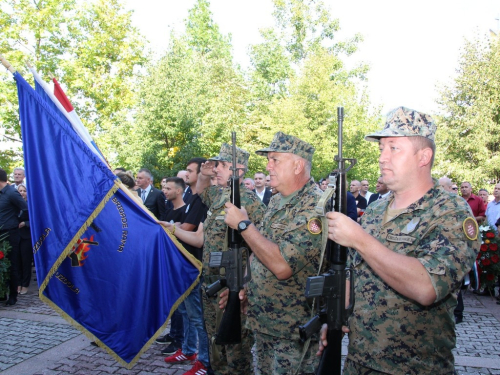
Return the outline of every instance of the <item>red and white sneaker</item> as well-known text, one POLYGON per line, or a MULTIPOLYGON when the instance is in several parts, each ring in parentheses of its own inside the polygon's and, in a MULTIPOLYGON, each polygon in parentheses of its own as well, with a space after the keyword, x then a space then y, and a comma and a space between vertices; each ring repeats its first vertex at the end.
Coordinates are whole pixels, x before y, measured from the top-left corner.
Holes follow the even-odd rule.
POLYGON ((207 369, 200 361, 196 361, 193 367, 188 371, 183 374, 185 375, 203 375, 207 374, 207 369))
POLYGON ((164 359, 166 363, 175 363, 187 361, 192 361, 196 360, 197 354, 195 353, 191 355, 185 355, 182 351, 182 349, 178 349, 174 354, 164 359))

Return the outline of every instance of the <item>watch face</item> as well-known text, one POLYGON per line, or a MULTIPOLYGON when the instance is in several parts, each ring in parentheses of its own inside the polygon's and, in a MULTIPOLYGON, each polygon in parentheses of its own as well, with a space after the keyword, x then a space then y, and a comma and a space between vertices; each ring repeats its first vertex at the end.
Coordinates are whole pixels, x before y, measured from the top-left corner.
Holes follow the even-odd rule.
POLYGON ((240 222, 239 225, 238 224, 240 230, 244 230, 247 226, 246 222, 240 222))

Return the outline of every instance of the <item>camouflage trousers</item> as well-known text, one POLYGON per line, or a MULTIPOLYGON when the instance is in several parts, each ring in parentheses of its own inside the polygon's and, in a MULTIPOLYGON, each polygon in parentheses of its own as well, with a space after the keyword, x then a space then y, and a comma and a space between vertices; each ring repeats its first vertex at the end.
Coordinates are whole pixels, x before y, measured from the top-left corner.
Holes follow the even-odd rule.
POLYGON ((245 328, 246 316, 242 314, 242 340, 241 344, 227 345, 215 345, 215 338, 217 321, 220 321, 223 312, 218 307, 219 298, 208 298, 203 292, 203 303, 205 323, 209 340, 210 364, 216 375, 253 374, 252 355, 253 337, 250 331, 245 328))
POLYGON ((254 351, 256 363, 255 375, 284 374, 290 375, 297 374, 303 375, 308 374, 314 374, 319 363, 319 358, 315 355, 318 349, 318 342, 310 342, 307 352, 301 363, 304 352, 304 346, 298 341, 279 338, 254 331, 255 343, 254 351))
POLYGON ((346 359, 344 364, 343 371, 343 375, 369 375, 388 374, 360 365, 360 364, 349 359, 346 359))
MULTIPOLYGON (((378 371, 364 366, 360 364, 349 359, 346 359, 344 365, 343 371, 343 375, 387 375, 388 373, 378 371)), ((458 373, 454 372, 455 375, 458 373)))

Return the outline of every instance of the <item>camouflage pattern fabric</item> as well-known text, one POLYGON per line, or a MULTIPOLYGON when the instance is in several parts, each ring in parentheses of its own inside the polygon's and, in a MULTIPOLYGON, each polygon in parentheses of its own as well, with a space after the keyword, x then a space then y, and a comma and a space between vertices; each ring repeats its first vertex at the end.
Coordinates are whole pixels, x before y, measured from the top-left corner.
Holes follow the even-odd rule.
POLYGON ((462 225, 467 217, 474 217, 467 202, 457 195, 445 192, 434 179, 434 186, 425 195, 387 223, 381 224, 386 210, 393 200, 392 193, 388 198, 371 203, 362 218, 362 227, 388 248, 398 253, 417 258, 428 272, 437 296, 436 300, 431 306, 425 307, 403 296, 390 287, 371 269, 357 252, 351 252, 350 262, 355 269, 355 307, 349 322, 349 346, 348 359, 366 367, 389 374, 454 374, 454 358, 452 352, 456 341, 453 311, 457 303, 457 295, 463 278, 472 267, 480 245, 479 241, 472 241, 466 238, 462 225))
MULTIPOLYGON (((308 229, 308 224, 312 218, 316 218, 315 208, 321 196, 322 192, 311 178, 303 188, 290 197, 289 201, 280 208, 281 194, 274 195, 268 206, 260 232, 268 239, 277 244, 283 257, 292 269, 293 275, 286 280, 278 280, 275 275, 254 256, 251 262, 252 279, 248 284, 247 292, 249 301, 247 324, 252 331, 272 336, 283 341, 293 341, 298 343, 299 339, 298 326, 307 322, 311 317, 311 309, 304 295, 307 277, 316 275, 318 271, 322 234, 312 234, 308 229)), ((288 354, 299 358, 303 355, 299 350, 288 354)), ((269 351, 268 355, 278 357, 281 353, 269 351)), ((292 373, 293 369, 287 368, 288 373, 292 373)))
MULTIPOLYGON (((240 344, 235 344, 220 346, 215 344, 217 313, 222 313, 218 306, 219 298, 208 298, 207 294, 202 292, 202 297, 207 334, 209 338, 210 354, 210 364, 215 373, 219 375, 250 374, 253 372, 253 359, 251 350, 254 343, 252 333, 249 329, 245 328, 246 319, 246 315, 241 314, 242 330, 242 340, 240 344)), ((207 284, 205 284, 201 287, 205 288, 207 284)))
POLYGON ((430 115, 411 109, 404 107, 398 107, 388 113, 383 130, 365 136, 365 140, 370 141, 379 141, 380 138, 389 137, 402 137, 421 136, 429 139, 429 140, 434 141, 436 129, 436 124, 430 115))
MULTIPOLYGON (((208 159, 212 161, 223 161, 232 163, 232 146, 224 142, 221 146, 219 155, 208 159)), ((248 165, 249 153, 246 151, 237 147, 236 148, 236 159, 238 164, 243 164, 246 168, 248 165)))
MULTIPOLYGON (((222 188, 218 186, 210 186, 201 193, 200 196, 203 202, 208 208, 207 217, 204 223, 204 248, 202 261, 205 275, 219 275, 219 268, 208 268, 208 266, 211 252, 223 251, 226 248, 224 242, 226 237, 227 225, 224 221, 225 211, 225 203, 230 201, 230 187, 222 188)), ((241 206, 245 208, 251 221, 257 227, 262 223, 266 207, 253 191, 246 189, 243 184, 240 187, 240 198, 241 206)))
POLYGON ((263 156, 267 157, 267 153, 270 152, 291 153, 299 156, 311 162, 312 162, 313 155, 315 150, 311 145, 304 141, 300 139, 290 135, 285 134, 282 132, 277 132, 274 137, 269 147, 264 149, 258 150, 256 152, 257 155, 263 156))
POLYGON ((388 374, 383 372, 382 372, 371 369, 372 368, 365 367, 348 359, 346 359, 344 363, 342 374, 345 375, 379 375, 388 374))
MULTIPOLYGON (((200 194, 202 201, 209 207, 204 225, 203 272, 205 276, 205 284, 203 288, 216 280, 220 269, 208 267, 211 252, 222 251, 227 248, 226 239, 227 226, 224 221, 224 215, 225 203, 230 200, 230 188, 223 188, 216 186, 210 186, 200 194)), ((214 355, 214 351, 210 350, 211 365, 216 374, 252 374, 252 356, 251 349, 253 345, 253 337, 248 329, 242 328, 242 343, 235 345, 227 345, 221 348, 220 356, 214 355)), ((240 190, 241 205, 247 210, 250 219, 257 227, 262 221, 266 207, 253 192, 241 185, 240 190)), ((216 333, 216 328, 218 305, 218 298, 209 298, 203 292, 203 303, 205 323, 209 339, 211 343, 216 333)), ((242 327, 246 326, 246 316, 242 314, 242 327)))
POLYGON ((301 357, 295 354, 303 352, 303 346, 299 341, 291 340, 285 340, 257 332, 254 333, 255 341, 255 345, 254 349, 256 358, 256 362, 255 375, 264 375, 271 374, 275 375, 282 374, 296 374, 296 370, 300 365, 301 369, 297 374, 303 375, 310 374, 315 374, 318 360, 315 355, 318 347, 318 342, 311 341, 306 355, 301 365, 300 363, 301 357))

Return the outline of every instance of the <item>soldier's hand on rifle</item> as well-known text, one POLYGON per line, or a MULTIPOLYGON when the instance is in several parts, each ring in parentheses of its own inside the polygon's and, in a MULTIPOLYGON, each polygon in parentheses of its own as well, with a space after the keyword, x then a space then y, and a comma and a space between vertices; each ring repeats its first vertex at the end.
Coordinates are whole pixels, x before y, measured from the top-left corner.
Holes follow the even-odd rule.
MULTIPOLYGON (((241 313, 247 315, 248 301, 246 294, 246 289, 244 289, 239 292, 239 298, 241 302, 241 313)), ((224 291, 220 293, 219 308, 222 310, 224 310, 227 304, 228 299, 229 291, 230 290, 226 289, 224 291)))
POLYGON ((330 212, 326 214, 328 221, 328 238, 338 244, 345 247, 358 248, 358 244, 368 235, 361 226, 347 216, 337 212, 330 212))
POLYGON ((240 222, 244 220, 248 220, 248 216, 247 212, 243 206, 241 209, 239 209, 231 203, 229 202, 228 202, 224 205, 226 206, 225 213, 225 223, 230 227, 234 229, 237 229, 240 222))
POLYGON ((219 300, 219 308, 223 311, 226 307, 228 299, 229 291, 230 290, 226 289, 219 294, 220 299, 219 300))
MULTIPOLYGON (((327 340, 327 336, 328 328, 327 324, 323 324, 320 332, 320 336, 318 352, 315 354, 320 357, 322 353, 325 348, 328 344, 327 340)), ((344 334, 349 333, 349 331, 348 327, 344 326, 342 326, 342 331, 344 334)))

